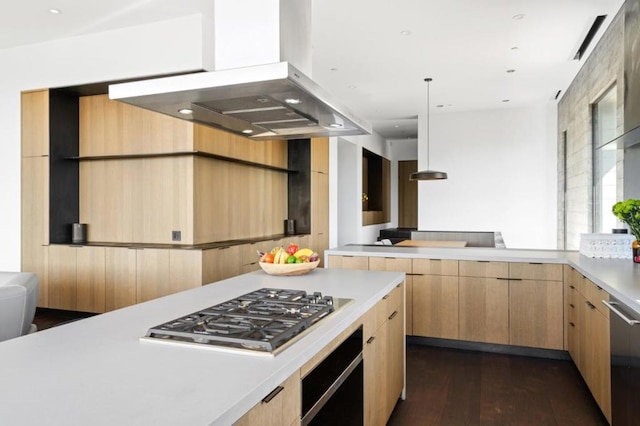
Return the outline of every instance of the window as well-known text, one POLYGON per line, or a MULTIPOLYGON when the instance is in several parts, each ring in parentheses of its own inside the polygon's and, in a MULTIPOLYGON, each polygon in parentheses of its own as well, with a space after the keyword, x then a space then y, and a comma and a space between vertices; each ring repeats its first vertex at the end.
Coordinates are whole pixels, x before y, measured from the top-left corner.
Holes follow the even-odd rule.
POLYGON ((593 138, 593 232, 611 232, 611 229, 617 227, 616 217, 611 213, 611 209, 618 197, 618 191, 622 186, 618 176, 622 176, 618 171, 622 159, 623 151, 617 149, 616 143, 610 143, 617 135, 617 105, 616 86, 612 85, 592 106, 593 138))

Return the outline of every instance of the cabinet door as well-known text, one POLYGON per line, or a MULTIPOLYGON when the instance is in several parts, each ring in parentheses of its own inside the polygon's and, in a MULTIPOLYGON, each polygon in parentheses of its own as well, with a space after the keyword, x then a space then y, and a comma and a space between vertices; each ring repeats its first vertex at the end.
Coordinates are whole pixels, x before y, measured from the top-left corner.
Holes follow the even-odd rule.
POLYGON ((413 299, 414 277, 413 275, 407 275, 405 278, 405 331, 406 335, 414 335, 413 326, 413 299))
POLYGON ((159 249, 142 249, 136 251, 136 273, 137 303, 143 302, 167 295, 171 293, 170 286, 170 261, 169 250, 159 249))
POLYGON ((231 246, 229 247, 207 250, 203 251, 203 283, 207 284, 216 282, 228 278, 239 275, 242 269, 240 253, 240 246, 231 246))
POLYGON ((453 339, 459 339, 459 311, 458 276, 423 275, 413 275, 413 334, 419 336, 453 339))
POLYGON ((137 250, 118 247, 105 247, 106 268, 105 273, 105 286, 106 290, 105 301, 105 310, 109 311, 132 305, 137 303, 136 268, 136 256, 137 250))
POLYGON ((587 336, 583 350, 583 364, 585 372, 583 375, 598 405, 609 421, 611 421, 611 388, 610 355, 610 332, 609 319, 604 317, 602 313, 596 309, 594 305, 587 301, 585 304, 584 315, 584 331, 587 336))
POLYGON ((509 278, 509 263, 505 262, 474 261, 473 261, 459 261, 459 276, 495 278, 509 278))
POLYGON ((412 259, 408 258, 382 257, 369 257, 369 270, 387 271, 398 272, 412 273, 412 259))
POLYGON ((319 137, 317 138, 312 138, 310 142, 311 148, 311 170, 315 172, 319 172, 327 174, 329 173, 329 137, 319 137))
POLYGON ((509 344, 509 288, 508 281, 504 279, 471 277, 461 277, 459 279, 460 339, 464 340, 490 343, 509 344))
POLYGON ((385 332, 386 330, 381 331, 378 327, 371 335, 365 335, 365 344, 363 349, 364 369, 364 425, 380 425, 385 424, 386 420, 382 420, 386 414, 384 406, 386 401, 385 393, 386 385, 386 375, 381 374, 382 369, 386 367, 382 364, 384 360, 383 355, 385 332))
POLYGON ((50 245, 48 255, 49 263, 49 276, 48 280, 49 286, 49 307, 53 309, 72 310, 76 310, 77 306, 76 254, 80 247, 67 246, 63 245, 50 245))
POLYGON ((171 294, 190 289, 202 286, 202 250, 191 250, 173 249, 169 251, 169 271, 170 275, 169 280, 169 291, 171 294))
POLYGON ((301 411, 301 407, 300 374, 297 372, 267 395, 234 424, 237 426, 253 426, 257 425, 266 426, 280 426, 293 424, 300 419, 301 411))
POLYGON ((39 283, 38 292, 38 307, 48 307, 48 279, 47 262, 49 238, 49 157, 30 157, 22 159, 21 166, 21 270, 27 272, 33 272, 37 274, 39 283))
POLYGON ((365 256, 347 256, 329 255, 329 265, 326 267, 337 268, 349 269, 364 270, 369 270, 369 258, 365 256))
POLYGON ((105 247, 92 247, 84 246, 76 249, 76 268, 77 290, 77 304, 76 309, 79 311, 101 313, 105 312, 106 307, 105 302, 106 290, 105 286, 106 280, 105 247))
POLYGON ((580 338, 582 322, 581 318, 583 315, 582 311, 585 306, 585 299, 577 291, 574 286, 569 284, 564 287, 568 290, 565 294, 566 299, 565 303, 566 321, 566 331, 567 349, 574 362, 580 371, 582 371, 580 343, 580 338))
POLYGON ((563 329, 563 289, 561 281, 519 280, 509 280, 509 332, 510 336, 509 343, 513 345, 562 350, 564 342, 563 329))
POLYGON ((387 382, 387 401, 385 405, 386 409, 386 417, 385 421, 388 420, 401 394, 404 387, 405 359, 404 316, 403 304, 399 304, 389 317, 384 327, 388 329, 386 336, 386 370, 388 375, 387 382))

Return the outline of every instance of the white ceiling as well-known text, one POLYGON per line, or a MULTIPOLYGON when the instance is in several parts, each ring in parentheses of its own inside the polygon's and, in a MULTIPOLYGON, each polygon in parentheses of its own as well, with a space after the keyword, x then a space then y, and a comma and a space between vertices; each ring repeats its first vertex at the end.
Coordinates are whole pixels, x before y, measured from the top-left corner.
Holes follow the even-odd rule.
MULTIPOLYGON (((609 15, 605 27, 622 4, 621 0, 313 0, 313 79, 359 115, 372 122, 375 130, 386 138, 396 139, 415 138, 417 133, 417 115, 426 105, 425 77, 432 77, 430 106, 433 113, 514 107, 552 102, 558 90, 565 90, 582 63, 571 59, 597 15, 609 15), (523 19, 513 19, 517 15, 524 15, 523 19)), ((118 0, 100 1, 60 0, 31 0, 9 3, 0 15, 0 49, 167 19, 199 13, 211 15, 214 0, 118 0), (48 13, 51 7, 63 11, 58 16, 48 13)))

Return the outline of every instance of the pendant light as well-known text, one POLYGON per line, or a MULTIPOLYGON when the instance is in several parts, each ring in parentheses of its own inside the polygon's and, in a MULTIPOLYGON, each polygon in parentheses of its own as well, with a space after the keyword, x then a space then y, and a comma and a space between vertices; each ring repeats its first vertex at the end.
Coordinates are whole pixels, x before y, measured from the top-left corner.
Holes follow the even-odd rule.
POLYGON ((427 135, 426 139, 427 143, 427 166, 426 170, 422 170, 415 172, 410 175, 409 180, 413 181, 422 180, 438 180, 447 179, 447 173, 439 171, 431 170, 429 168, 430 153, 429 152, 429 135, 430 131, 429 112, 429 85, 433 78, 425 78, 424 80, 427 84, 427 135))

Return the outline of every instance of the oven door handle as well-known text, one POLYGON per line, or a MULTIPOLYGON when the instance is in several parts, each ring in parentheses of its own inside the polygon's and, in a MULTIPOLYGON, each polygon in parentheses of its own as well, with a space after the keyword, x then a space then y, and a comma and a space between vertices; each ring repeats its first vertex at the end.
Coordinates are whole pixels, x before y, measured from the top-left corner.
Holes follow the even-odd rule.
POLYGON ((607 308, 613 312, 629 325, 631 325, 631 326, 640 324, 640 320, 631 319, 629 318, 616 308, 615 307, 614 305, 618 305, 618 303, 616 302, 608 302, 604 300, 600 300, 607 308))

